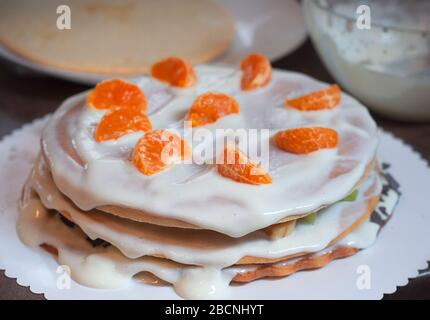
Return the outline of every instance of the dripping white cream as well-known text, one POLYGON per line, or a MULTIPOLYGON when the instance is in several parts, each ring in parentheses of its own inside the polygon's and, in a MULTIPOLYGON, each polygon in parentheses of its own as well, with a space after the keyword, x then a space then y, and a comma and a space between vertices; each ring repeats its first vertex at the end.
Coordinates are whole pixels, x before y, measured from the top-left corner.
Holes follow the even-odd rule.
MULTIPOLYGON (((255 269, 255 265, 234 266, 228 268, 200 267, 180 264, 172 261, 148 256, 136 259, 131 259, 123 255, 113 246, 105 248, 101 247, 94 248, 85 239, 86 235, 77 228, 69 228, 61 222, 57 216, 48 214, 46 209, 27 184, 25 191, 25 195, 21 205, 21 212, 17 225, 18 235, 25 244, 33 247, 37 247, 42 244, 49 244, 57 249, 59 263, 70 266, 72 278, 76 281, 84 285, 97 288, 117 288, 127 285, 135 275, 145 271, 154 274, 159 278, 173 285, 177 293, 185 298, 227 298, 229 293, 229 284, 234 276, 239 272, 246 272, 255 269)), ((374 223, 366 222, 348 236, 342 241, 325 250, 331 250, 340 245, 361 249, 363 244, 372 244, 376 238, 374 223)), ((282 264, 294 263, 297 258, 277 263, 282 264)))
POLYGON ((369 199, 379 195, 381 187, 378 175, 373 172, 359 190, 357 200, 353 202, 339 202, 319 212, 316 222, 312 225, 298 224, 293 233, 287 237, 277 240, 271 240, 262 232, 258 231, 239 238, 233 238, 216 232, 203 230, 192 230, 163 227, 142 223, 135 222, 98 211, 88 212, 83 212, 68 201, 56 188, 49 175, 42 161, 36 165, 28 184, 36 191, 45 207, 68 213, 73 221, 92 239, 100 238, 114 245, 126 256, 133 259, 148 255, 158 255, 181 263, 224 268, 236 263, 242 258, 248 256, 271 259, 276 259, 300 253, 314 252, 324 249, 340 234, 356 222, 369 210, 367 203, 369 199))
POLYGON ((57 216, 49 214, 39 199, 31 193, 31 189, 27 186, 25 191, 27 195, 21 203, 21 212, 17 224, 17 232, 22 242, 30 247, 38 247, 43 244, 47 244, 57 249, 57 258, 59 263, 70 267, 72 278, 80 284, 91 287, 105 289, 112 289, 124 286, 131 281, 134 276, 142 272, 150 272, 165 281, 172 284, 179 295, 185 298, 196 299, 228 297, 229 284, 234 275, 232 271, 222 271, 216 268, 206 268, 182 265, 172 261, 148 256, 137 259, 131 259, 124 256, 113 246, 97 248, 92 247, 89 242, 85 240, 86 235, 77 228, 70 228, 63 224, 57 216))

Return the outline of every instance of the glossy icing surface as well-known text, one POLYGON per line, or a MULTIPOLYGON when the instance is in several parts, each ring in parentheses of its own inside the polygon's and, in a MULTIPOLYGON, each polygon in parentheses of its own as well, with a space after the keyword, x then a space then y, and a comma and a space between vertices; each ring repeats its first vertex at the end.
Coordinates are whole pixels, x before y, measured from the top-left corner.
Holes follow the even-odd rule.
MULTIPOLYGON (((270 225, 286 217, 306 213, 337 201, 347 195, 364 173, 367 165, 374 157, 377 145, 377 127, 364 106, 343 93, 340 107, 328 111, 302 112, 283 106, 284 97, 292 97, 322 88, 324 84, 300 74, 277 71, 273 72, 273 80, 267 87, 250 92, 239 91, 240 72, 227 68, 202 66, 196 68, 198 82, 196 86, 185 90, 173 89, 149 78, 142 78, 138 83, 148 97, 148 114, 155 129, 162 128, 175 129, 193 145, 194 160, 213 160, 212 143, 221 139, 219 135, 201 142, 196 142, 206 131, 215 133, 217 129, 269 129, 268 134, 262 134, 261 145, 269 154, 268 171, 274 182, 270 185, 256 186, 238 183, 220 176, 212 166, 197 164, 180 164, 153 176, 143 176, 134 168, 129 159, 132 148, 142 133, 136 133, 125 136, 114 142, 96 143, 93 137, 94 128, 104 112, 91 109, 85 106, 85 93, 67 100, 53 116, 43 133, 42 146, 57 187, 81 209, 90 210, 103 205, 111 205, 136 209, 159 216, 173 218, 235 237, 239 237, 270 225), (333 128, 339 133, 340 141, 337 149, 319 151, 306 155, 293 155, 278 149, 271 143, 271 137, 279 130, 304 126, 323 126, 333 128), (241 113, 227 116, 212 124, 189 133, 182 128, 184 118, 195 97, 207 91, 224 92, 234 97, 240 103, 241 113)), ((256 137, 247 132, 248 144, 256 143, 256 137)))
POLYGON ((72 204, 58 191, 50 178, 48 173, 42 162, 35 168, 29 181, 29 186, 35 190, 44 206, 49 209, 53 209, 68 214, 73 221, 92 239, 102 239, 112 244, 126 256, 133 259, 148 255, 161 256, 182 263, 208 267, 223 268, 236 263, 242 258, 246 256, 271 259, 275 259, 301 253, 314 252, 324 249, 339 235, 351 226, 369 211, 368 201, 378 195, 382 189, 378 176, 374 171, 359 190, 356 201, 352 202, 343 201, 335 204, 319 212, 316 221, 312 224, 298 223, 292 234, 286 237, 276 240, 271 240, 262 231, 257 231, 240 238, 233 238, 213 231, 199 230, 190 231, 186 229, 160 227, 148 224, 135 222, 105 214, 99 211, 83 212, 72 204))
MULTIPOLYGON (((223 268, 213 265, 195 266, 182 264, 169 260, 161 259, 148 256, 132 259, 122 254, 115 246, 103 247, 93 247, 89 242, 85 240, 86 234, 76 227, 67 227, 57 216, 50 213, 31 189, 31 182, 24 188, 24 194, 21 204, 21 214, 18 221, 17 228, 18 235, 25 244, 34 247, 47 244, 56 248, 58 252, 58 260, 60 264, 71 267, 73 279, 84 285, 99 288, 117 288, 126 285, 136 275, 144 271, 152 273, 162 280, 172 283, 177 293, 185 298, 227 298, 230 290, 229 283, 238 272, 248 272, 257 266, 253 265, 237 266, 223 268)), ((375 223, 367 221, 333 247, 339 245, 362 249, 372 244, 376 239, 378 228, 375 223)), ((318 228, 307 226, 309 231, 324 234, 323 225, 318 220, 324 220, 322 213, 315 224, 318 228)), ((277 263, 282 264, 294 263, 296 259, 291 259, 277 263)), ((191 248, 188 253, 199 255, 198 250, 191 248)), ((299 229, 297 233, 307 234, 304 230, 299 229)), ((331 249, 326 247, 320 254, 331 249)), ((330 215, 330 211, 323 214, 330 215)), ((335 207, 332 212, 337 212, 335 207)), ((125 232, 124 237, 129 237, 125 232)))

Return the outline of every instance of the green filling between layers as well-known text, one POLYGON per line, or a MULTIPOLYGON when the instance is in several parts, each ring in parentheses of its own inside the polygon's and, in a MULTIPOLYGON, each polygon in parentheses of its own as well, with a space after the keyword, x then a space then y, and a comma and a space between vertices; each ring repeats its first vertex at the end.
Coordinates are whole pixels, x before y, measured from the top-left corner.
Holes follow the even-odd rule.
MULTIPOLYGON (((301 222, 308 224, 312 224, 315 222, 317 215, 318 214, 314 212, 298 220, 301 222)), ((344 201, 351 202, 352 202, 356 200, 358 195, 358 190, 355 190, 347 196, 338 202, 344 201)))

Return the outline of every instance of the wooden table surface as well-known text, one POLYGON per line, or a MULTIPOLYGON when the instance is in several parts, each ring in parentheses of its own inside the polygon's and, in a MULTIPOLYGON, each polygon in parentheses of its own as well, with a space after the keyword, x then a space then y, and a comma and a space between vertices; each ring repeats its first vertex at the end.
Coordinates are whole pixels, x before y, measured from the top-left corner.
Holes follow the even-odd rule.
MULTIPOLYGON (((34 73, 28 70, 5 61, 0 60, 0 138, 26 123, 54 111, 65 98, 89 88, 86 86, 34 73)), ((423 124, 405 123, 394 121, 375 115, 375 119, 382 128, 389 131, 409 144, 425 158, 430 161, 430 123, 423 124)), ((291 54, 275 62, 274 67, 302 72, 329 83, 334 81, 320 61, 311 43, 307 41, 304 45, 291 54)), ((411 280, 407 286, 398 289, 396 293, 384 297, 388 299, 430 299, 430 276, 424 276, 411 280)), ((0 270, 0 299, 43 299, 43 295, 37 295, 30 292, 28 288, 17 285, 15 279, 10 279, 5 276, 4 272, 0 270)))

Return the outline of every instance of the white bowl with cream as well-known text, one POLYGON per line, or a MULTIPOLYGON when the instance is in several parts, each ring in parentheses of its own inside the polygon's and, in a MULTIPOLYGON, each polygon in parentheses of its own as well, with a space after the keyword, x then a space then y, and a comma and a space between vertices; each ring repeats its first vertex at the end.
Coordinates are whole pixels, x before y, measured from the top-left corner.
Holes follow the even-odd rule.
POLYGON ((373 110, 392 118, 414 121, 430 121, 430 1, 418 1, 410 2, 395 0, 383 1, 311 0, 305 0, 303 3, 305 18, 313 42, 326 66, 337 81, 347 90, 373 110), (359 5, 367 5, 370 9, 370 29, 360 29, 357 25, 357 18, 363 15, 363 11, 357 12, 359 5))

